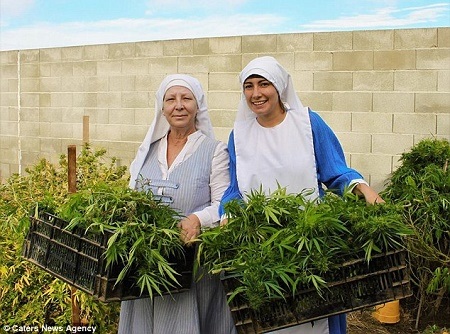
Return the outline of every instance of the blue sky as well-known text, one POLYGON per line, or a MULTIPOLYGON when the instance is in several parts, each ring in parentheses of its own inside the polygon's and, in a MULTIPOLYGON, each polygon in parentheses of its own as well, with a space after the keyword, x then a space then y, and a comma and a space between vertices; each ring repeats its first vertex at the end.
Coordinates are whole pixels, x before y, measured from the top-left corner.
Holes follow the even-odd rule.
POLYGON ((302 32, 417 28, 444 27, 450 26, 450 0, 444 0, 289 0, 122 0, 0 0, 0 50, 28 49, 79 45, 190 38, 302 32))

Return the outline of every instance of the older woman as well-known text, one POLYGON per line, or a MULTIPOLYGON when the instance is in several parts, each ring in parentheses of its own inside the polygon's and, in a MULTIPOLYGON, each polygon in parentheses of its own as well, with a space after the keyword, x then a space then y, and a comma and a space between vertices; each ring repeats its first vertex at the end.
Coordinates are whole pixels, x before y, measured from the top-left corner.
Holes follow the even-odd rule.
MULTIPOLYGON (((218 209, 221 197, 229 184, 228 157, 226 145, 214 139, 213 132, 207 109, 204 93, 199 80, 187 75, 176 74, 165 77, 156 93, 155 118, 130 167, 130 188, 151 190, 153 194, 177 210, 185 217, 179 224, 184 241, 188 242, 198 236, 202 228, 214 226, 219 220, 218 209)), ((220 279, 206 274, 198 281, 193 280, 190 291, 169 296, 140 299, 122 302, 119 325, 119 333, 124 334, 174 334, 235 333, 235 328, 220 279)))
MULTIPOLYGON (((285 187, 289 193, 299 193, 306 189, 311 190, 311 199, 323 194, 322 184, 341 194, 346 186, 353 187, 354 192, 364 197, 367 202, 371 204, 383 201, 378 194, 365 182, 360 174, 346 165, 343 151, 337 138, 333 132, 318 115, 302 105, 294 89, 291 77, 281 65, 272 57, 261 57, 253 60, 241 71, 240 78, 243 91, 233 131, 230 136, 229 144, 231 184, 225 193, 222 204, 234 198, 241 198, 252 190, 261 188, 268 193, 277 189, 278 185, 285 187)), ((342 334, 346 332, 346 319, 344 314, 285 329, 277 332, 284 333, 319 334, 342 334)))

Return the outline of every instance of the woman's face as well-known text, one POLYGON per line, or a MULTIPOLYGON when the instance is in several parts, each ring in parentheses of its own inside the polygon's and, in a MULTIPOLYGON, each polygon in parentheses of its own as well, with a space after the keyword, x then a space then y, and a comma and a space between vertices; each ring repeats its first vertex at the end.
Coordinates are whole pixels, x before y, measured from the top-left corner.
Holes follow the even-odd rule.
POLYGON ((273 116, 283 111, 281 107, 278 93, 276 89, 272 83, 266 79, 260 76, 256 77, 251 76, 246 79, 243 85, 243 89, 246 100, 249 107, 257 116, 268 117, 273 116))
POLYGON ((163 112, 171 128, 182 129, 189 129, 195 126, 195 119, 198 108, 196 99, 191 90, 182 86, 172 86, 165 93, 163 101, 163 112))

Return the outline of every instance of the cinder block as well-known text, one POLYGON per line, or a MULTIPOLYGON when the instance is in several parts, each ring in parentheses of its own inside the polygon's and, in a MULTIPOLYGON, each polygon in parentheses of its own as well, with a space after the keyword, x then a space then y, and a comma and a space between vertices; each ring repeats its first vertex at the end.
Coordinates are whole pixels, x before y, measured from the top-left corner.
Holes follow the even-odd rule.
POLYGON ((437 117, 437 134, 446 137, 449 141, 450 139, 450 113, 446 113, 448 114, 439 114, 435 117, 437 117))
POLYGON ((128 108, 145 108, 149 107, 149 97, 148 92, 122 92, 121 102, 121 106, 119 107, 128 108))
POLYGON ((149 66, 149 62, 148 59, 126 59, 122 61, 122 74, 128 75, 133 74, 144 74, 148 73, 149 66))
POLYGON ((4 51, 0 52, 0 63, 1 65, 12 64, 17 64, 18 60, 18 51, 14 50, 10 50, 12 51, 4 51))
POLYGON ((372 110, 372 92, 333 92, 333 99, 332 110, 341 111, 349 111, 364 112, 372 110))
POLYGON ((393 127, 392 114, 385 113, 363 112, 354 112, 352 115, 352 131, 357 132, 376 134, 377 133, 393 133, 393 127))
POLYGON ((83 55, 84 57, 83 49, 85 48, 82 46, 73 46, 71 47, 65 47, 61 48, 61 61, 77 61, 84 60, 83 55))
POLYGON ((350 112, 322 111, 318 112, 322 119, 331 127, 334 132, 339 133, 346 133, 351 132, 352 128, 352 113, 350 112))
POLYGON ((241 37, 237 36, 238 37, 225 37, 205 38, 195 39, 193 40, 194 52, 195 55, 225 55, 232 54, 239 55, 242 51, 242 44, 241 37))
POLYGON ((37 63, 23 63, 25 64, 21 64, 20 71, 20 76, 23 78, 31 78, 38 77, 39 75, 39 64, 37 63))
POLYGON ((448 27, 437 28, 438 34, 438 47, 442 48, 449 47, 450 47, 450 28, 448 27))
POLYGON ((371 134, 358 133, 352 132, 339 132, 335 130, 335 133, 339 140, 343 148, 347 154, 358 153, 366 153, 371 152, 371 147, 372 143, 371 134))
POLYGON ((414 111, 415 96, 414 93, 400 92, 384 92, 380 93, 375 91, 373 94, 373 112, 390 113, 413 113, 414 111))
MULTIPOLYGON (((165 74, 174 73, 178 73, 178 58, 176 57, 164 57, 162 58, 149 58, 149 69, 148 73, 151 74, 161 73, 165 74)), ((179 71, 182 72, 182 70, 179 71)))
POLYGON ((32 122, 22 121, 20 125, 20 130, 21 136, 30 137, 39 137, 39 123, 37 122, 32 122))
POLYGON ((103 60, 108 58, 109 54, 109 45, 107 44, 102 44, 98 45, 87 45, 83 46, 83 54, 82 59, 87 61, 90 60, 103 60))
POLYGON ((298 92, 300 99, 304 106, 309 106, 312 110, 317 111, 331 111, 332 107, 333 96, 331 92, 319 92, 315 91, 307 92, 309 91, 298 92))
POLYGON ((1 64, 0 69, 0 75, 1 79, 12 78, 17 78, 18 76, 18 68, 17 64, 1 64))
POLYGON ((394 50, 390 51, 374 51, 374 70, 394 70, 411 69, 415 69, 415 50, 394 50))
POLYGON ((44 49, 39 49, 39 58, 40 62, 59 62, 63 59, 62 58, 61 52, 62 48, 48 48, 44 49))
POLYGON ((438 88, 437 90, 441 92, 450 92, 450 71, 446 70, 439 70, 438 73, 438 88))
POLYGON ((388 175, 391 171, 391 155, 379 154, 364 154, 354 153, 350 155, 350 166, 358 171, 365 177, 372 174, 379 175, 388 175))
POLYGON ((333 66, 333 57, 331 52, 324 52, 317 51, 313 52, 295 52, 295 70, 332 70, 333 66))
POLYGON ((313 77, 314 75, 314 90, 321 91, 352 91, 353 87, 353 77, 351 72, 314 72, 313 77))
POLYGON ((416 69, 443 69, 450 70, 450 48, 446 49, 433 49, 423 50, 419 49, 416 51, 417 55, 416 62, 416 69))
POLYGON ((422 29, 404 29, 394 30, 394 49, 405 49, 426 48, 430 48, 437 47, 438 42, 437 37, 437 28, 424 28, 422 29))
POLYGON ((372 137, 373 142, 372 147, 372 152, 377 153, 395 155, 399 155, 410 149, 413 144, 414 140, 414 136, 411 134, 404 134, 388 133, 383 134, 374 134, 372 137))
POLYGON ((60 62, 58 63, 52 63, 50 64, 50 68, 51 76, 57 76, 55 77, 66 76, 72 76, 73 74, 73 63, 69 62, 65 63, 60 62))
POLYGON ((394 76, 394 90, 403 91, 436 91, 438 83, 438 76, 437 71, 417 70, 411 70, 407 71, 395 71, 394 76))
POLYGON ((241 55, 213 55, 208 57, 208 67, 210 72, 234 72, 238 73, 242 70, 241 65, 241 55))
POLYGON ((121 124, 125 125, 130 124, 135 124, 134 117, 135 114, 133 109, 125 109, 119 108, 121 109, 110 108, 109 110, 109 114, 108 123, 111 124, 121 124))
POLYGON ((353 50, 392 50, 394 43, 394 30, 374 30, 372 31, 366 30, 362 31, 353 31, 353 50))
POLYGON ((438 93, 416 93, 415 102, 415 112, 420 113, 450 113, 450 94, 437 92, 438 93))
POLYGON ((163 55, 166 56, 180 56, 193 55, 193 40, 191 39, 179 39, 175 40, 167 40, 162 42, 163 44, 163 55))
POLYGON ((121 106, 122 96, 121 92, 115 92, 117 91, 113 92, 101 92, 97 93, 97 104, 93 107, 104 108, 112 108, 121 106))
POLYGON ((17 136, 18 134, 18 129, 17 122, 9 121, 3 121, 3 119, 1 123, 0 121, 0 132, 1 130, 2 137, 7 136, 17 136))
POLYGON ((263 34, 265 35, 260 35, 242 36, 242 52, 245 53, 268 53, 268 52, 272 53, 277 52, 277 35, 263 34))
MULTIPOLYGON (((42 77, 39 79, 40 91, 43 92, 60 92, 62 87, 62 77, 42 77)), ((71 76, 69 77, 63 77, 66 81, 67 79, 65 78, 72 78, 71 76)))
POLYGON ((373 70, 373 51, 338 51, 333 53, 333 70, 338 71, 373 70))
POLYGON ((209 92, 207 97, 209 109, 233 110, 236 110, 240 99, 240 92, 209 92))
POLYGON ((291 71, 291 75, 293 83, 294 86, 297 91, 313 91, 314 83, 314 77, 313 72, 309 71, 291 71))
MULTIPOLYGON (((37 78, 21 78, 20 83, 20 88, 21 92, 39 92, 39 79, 37 78)), ((15 80, 14 79, 16 86, 17 88, 17 81, 15 80)))
POLYGON ((108 78, 108 87, 109 91, 134 91, 136 88, 136 77, 133 75, 110 75, 112 76, 107 76, 108 78))
POLYGON ((39 108, 37 107, 33 107, 29 108, 21 108, 20 113, 20 119, 27 122, 38 122, 40 121, 39 116, 39 108))
MULTIPOLYGON (((29 63, 38 63, 40 60, 39 54, 40 55, 39 49, 29 49, 27 50, 21 50, 20 53, 20 61, 22 64, 29 63)), ((14 57, 17 61, 17 51, 14 51, 15 57, 14 57)))
POLYGON ((73 65, 73 75, 78 76, 93 76, 97 75, 97 62, 95 61, 83 61, 81 62, 74 62, 73 65))
POLYGON ((313 51, 313 43, 314 37, 313 33, 291 33, 287 34, 281 34, 277 35, 277 52, 290 52, 309 51, 313 51))
POLYGON ((136 57, 135 56, 136 43, 119 43, 117 44, 110 44, 108 50, 108 58, 111 59, 123 59, 136 57))
POLYGON ((313 34, 314 42, 314 51, 326 51, 347 50, 351 50, 353 47, 353 36, 352 32, 319 32, 313 34))
POLYGON ((139 42, 135 43, 136 52, 136 56, 139 57, 161 57, 164 55, 163 42, 161 41, 148 41, 144 42, 139 42))
POLYGON ((429 113, 431 114, 394 114, 393 127, 393 132, 400 134, 420 134, 431 135, 436 133, 436 115, 429 113))
MULTIPOLYGON (((154 95, 158 89, 161 82, 166 75, 161 73, 162 74, 156 74, 136 75, 134 78, 134 89, 138 91, 147 91, 151 93, 151 95, 154 95)), ((122 89, 125 90, 134 90, 132 89, 122 89)))
POLYGON ((213 72, 209 74, 209 86, 204 88, 210 91, 240 91, 240 87, 238 77, 238 73, 222 73, 224 72, 214 73, 213 72))
MULTIPOLYGON (((18 103, 17 92, 0 92, 0 106, 5 107, 16 106, 20 105, 18 103)), ((26 105, 24 106, 28 106, 30 105, 26 105)), ((28 99, 30 99, 29 96, 28 99)))
POLYGON ((236 116, 236 111, 234 110, 225 110, 221 109, 217 110, 213 109, 209 109, 209 113, 213 127, 233 127, 236 116))
POLYGON ((353 90, 358 91, 374 91, 372 92, 381 91, 392 91, 394 88, 394 73, 391 71, 357 71, 353 73, 353 90))
POLYGON ((109 87, 109 78, 106 76, 85 76, 81 78, 83 82, 84 88, 85 91, 90 92, 103 92, 108 91, 109 87))
POLYGON ((109 61, 100 61, 96 62, 96 67, 97 67, 96 71, 97 75, 104 76, 108 76, 121 74, 122 68, 122 62, 119 60, 112 61, 108 60, 109 61))
MULTIPOLYGON (((41 125, 46 123, 55 122, 62 122, 62 108, 61 108, 40 107, 42 108, 39 108, 39 120, 41 123, 41 125)), ((40 134, 41 135, 46 132, 41 131, 40 134)))
POLYGON ((59 93, 51 93, 50 95, 51 101, 50 99, 51 107, 72 107, 73 105, 73 97, 72 93, 64 93, 66 92, 61 93, 57 92, 59 93))
POLYGON ((97 106, 97 93, 83 92, 74 92, 72 96, 72 106, 75 107, 90 107, 92 108, 97 106))
POLYGON ((208 73, 209 71, 209 60, 208 56, 181 56, 183 57, 178 57, 178 71, 181 73, 208 73))
MULTIPOLYGON (((23 107, 34 107, 39 106, 39 93, 26 93, 24 92, 20 94, 20 105, 23 107)), ((11 96, 11 101, 7 104, 10 105, 17 105, 17 96, 11 96)), ((3 98, 4 95, 2 93, 2 104, 4 103, 3 98)), ((4 101, 7 102, 8 102, 8 101, 4 101)))
POLYGON ((230 132, 231 134, 232 128, 233 127, 214 127, 215 138, 220 141, 226 144, 228 143, 230 132))

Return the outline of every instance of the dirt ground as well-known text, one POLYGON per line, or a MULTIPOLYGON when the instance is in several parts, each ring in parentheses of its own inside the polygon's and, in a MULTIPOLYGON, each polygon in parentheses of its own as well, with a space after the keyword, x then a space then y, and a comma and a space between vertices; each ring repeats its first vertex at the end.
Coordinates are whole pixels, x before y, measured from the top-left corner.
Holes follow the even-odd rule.
POLYGON ((395 324, 387 324, 381 323, 373 317, 371 311, 367 310, 361 311, 356 311, 348 314, 347 318, 348 326, 348 334, 450 334, 450 308, 447 308, 435 316, 421 317, 417 331, 415 328, 416 319, 402 309, 399 322, 395 324))

